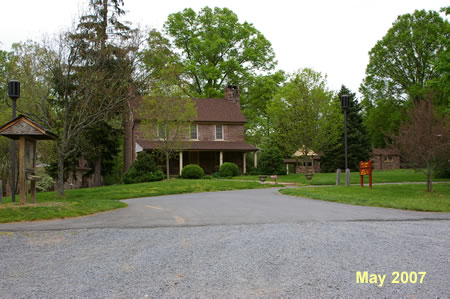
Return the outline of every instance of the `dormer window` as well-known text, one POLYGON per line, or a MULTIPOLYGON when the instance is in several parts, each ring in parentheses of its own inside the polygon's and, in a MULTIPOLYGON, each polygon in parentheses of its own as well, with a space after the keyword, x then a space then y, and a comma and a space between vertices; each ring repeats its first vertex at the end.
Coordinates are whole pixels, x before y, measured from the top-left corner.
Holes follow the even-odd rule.
POLYGON ((190 139, 193 140, 198 140, 198 126, 196 124, 192 124, 190 128, 190 139))
POLYGON ((224 139, 223 136, 223 125, 221 124, 216 124, 216 138, 214 139, 218 140, 222 140, 224 139))

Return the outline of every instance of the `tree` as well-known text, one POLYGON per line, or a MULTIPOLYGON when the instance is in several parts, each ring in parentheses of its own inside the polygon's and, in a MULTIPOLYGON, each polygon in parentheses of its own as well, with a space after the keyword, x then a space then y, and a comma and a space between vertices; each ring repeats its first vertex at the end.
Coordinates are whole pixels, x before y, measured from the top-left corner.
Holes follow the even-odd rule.
POLYGON ((180 12, 169 15, 168 19, 164 25, 164 32, 167 37, 151 32, 148 40, 149 49, 143 52, 144 61, 148 70, 162 70, 161 65, 167 66, 177 74, 180 84, 187 87, 183 92, 192 97, 217 97, 223 95, 223 85, 238 85, 242 87, 246 86, 250 78, 258 73, 273 69, 275 63, 273 50, 269 41, 252 25, 246 22, 240 23, 236 14, 227 8, 213 8, 205 7, 197 13, 191 9, 186 9, 180 12), (163 57, 160 52, 152 50, 156 47, 170 55, 163 57))
POLYGON ((275 146, 273 145, 266 148, 261 154, 259 163, 258 167, 260 174, 269 175, 282 175, 286 174, 285 166, 283 156, 280 150, 275 146))
POLYGON ((393 98, 405 101, 412 99, 424 98, 427 81, 439 76, 435 66, 438 55, 446 50, 446 45, 441 42, 450 38, 450 32, 447 21, 443 19, 437 12, 431 11, 417 10, 412 14, 407 14, 399 16, 387 33, 369 52, 370 60, 366 70, 366 76, 361 88, 364 95, 371 101, 381 98, 393 98))
POLYGON ((169 161, 172 156, 186 147, 191 124, 197 117, 197 112, 195 102, 188 98, 182 97, 182 92, 175 86, 170 86, 158 85, 153 87, 153 94, 149 97, 143 97, 140 110, 140 115, 142 119, 142 130, 148 139, 154 140, 155 147, 159 152, 163 153, 166 163, 166 170, 167 180, 170 176, 169 161))
POLYGON ((266 75, 260 75, 252 78, 250 83, 246 89, 242 90, 241 95, 241 107, 244 115, 248 121, 245 127, 246 131, 246 139, 252 144, 259 146, 269 142, 270 136, 273 131, 273 124, 268 114, 267 107, 271 103, 285 80, 285 74, 281 71, 275 72, 277 73, 266 75))
MULTIPOLYGON (((348 165, 350 169, 355 170, 359 169, 359 162, 368 160, 371 153, 371 144, 362 119, 361 105, 357 102, 356 95, 344 86, 342 86, 338 94, 338 98, 345 94, 349 96, 349 107, 347 113, 347 135, 348 157, 348 165)), ((325 147, 323 156, 321 158, 321 171, 328 172, 333 172, 338 168, 345 169, 344 131, 342 130, 339 138, 336 143, 330 143, 325 147)))
POLYGON ((392 135, 393 144, 400 152, 404 160, 412 167, 419 171, 423 171, 427 177, 427 191, 432 192, 432 181, 431 179, 432 171, 438 167, 440 163, 448 163, 448 157, 450 157, 450 119, 448 115, 443 116, 435 111, 431 96, 425 101, 416 101, 408 113, 409 120, 402 123, 400 127, 397 135, 392 135))
POLYGON ((300 149, 303 159, 307 159, 308 155, 312 151, 318 152, 322 150, 327 143, 334 143, 340 135, 342 131, 342 116, 340 112, 340 104, 338 99, 334 97, 332 92, 327 89, 326 84, 326 78, 321 74, 310 69, 303 69, 291 75, 288 81, 280 90, 275 99, 269 106, 268 110, 271 118, 274 124, 274 136, 279 148, 283 150, 285 154, 290 156, 300 149))
MULTIPOLYGON (((434 89, 437 85, 432 86, 428 82, 435 80, 441 76, 437 61, 439 56, 448 51, 448 41, 450 37, 450 29, 448 21, 443 19, 437 12, 431 11, 417 10, 412 14, 407 14, 399 16, 387 33, 369 52, 370 58, 366 71, 366 76, 360 89, 364 97, 364 104, 368 119, 367 126, 369 133, 373 138, 372 143, 376 146, 385 146, 384 137, 397 130, 400 122, 413 100, 423 99, 430 89, 434 89), (385 132, 380 132, 380 128, 384 128, 385 132)), ((444 102, 438 103, 443 107, 447 106, 448 98, 444 102)), ((437 90, 433 91, 437 94, 437 90)))
MULTIPOLYGON (((3 82, 0 85, 0 99, 8 99, 7 94, 7 86, 6 82, 11 79, 11 69, 14 64, 14 58, 12 53, 6 51, 0 50, 0 82, 3 82)), ((5 186, 10 174, 11 165, 10 154, 10 149, 11 141, 5 137, 1 136, 0 139, 0 179, 5 186)), ((11 109, 7 105, 6 101, 0 100, 0 126, 11 120, 11 109)), ((5 188, 1 189, 5 191, 5 188)))
POLYGON ((85 130, 82 137, 83 139, 81 144, 80 155, 87 160, 90 166, 93 170, 94 179, 93 180, 93 186, 99 186, 103 185, 101 177, 111 173, 113 166, 113 159, 116 157, 120 150, 120 130, 114 128, 105 121, 102 120, 85 130))
MULTIPOLYGON (((112 112, 105 116, 104 121, 100 126, 108 126, 121 117, 125 104, 129 97, 130 88, 138 89, 140 84, 137 80, 135 70, 137 61, 136 57, 139 43, 139 30, 130 28, 130 22, 123 22, 119 19, 124 16, 125 12, 122 8, 124 1, 120 0, 94 0, 90 2, 88 13, 82 16, 75 32, 69 35, 71 40, 78 49, 81 63, 76 66, 76 71, 79 76, 88 76, 92 73, 96 73, 102 79, 91 82, 94 93, 90 93, 90 100, 92 104, 109 102, 116 107, 111 106, 112 112)), ((111 136, 96 140, 93 144, 98 145, 98 149, 94 146, 88 146, 81 150, 86 157, 98 157, 97 161, 89 161, 94 170, 94 186, 100 185, 100 176, 102 172, 102 167, 107 165, 106 160, 110 155, 103 151, 111 149, 111 140, 117 139, 113 133, 111 136)), ((118 151, 119 144, 116 143, 114 151, 118 151)), ((113 132, 113 129, 106 132, 113 132)), ((97 125, 94 125, 91 130, 97 125)))

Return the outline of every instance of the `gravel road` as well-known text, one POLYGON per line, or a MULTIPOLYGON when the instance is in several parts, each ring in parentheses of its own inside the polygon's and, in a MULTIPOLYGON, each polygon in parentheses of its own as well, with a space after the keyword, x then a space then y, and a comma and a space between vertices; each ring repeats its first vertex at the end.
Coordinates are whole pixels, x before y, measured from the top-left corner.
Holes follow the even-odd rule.
POLYGON ((450 213, 429 213, 356 206, 280 195, 277 188, 176 195, 127 200, 127 208, 85 217, 63 220, 0 224, 0 298, 212 298, 259 297, 270 298, 450 298, 450 213), (409 283, 393 283, 393 272, 405 272, 404 277, 415 279, 416 272, 427 272, 422 282, 409 283), (364 274, 367 270, 367 283, 357 283, 357 272, 364 274))
POLYGON ((245 297, 354 298, 449 298, 450 290, 450 220, 401 221, 308 221, 296 223, 197 226, 185 227, 109 229, 81 229, 54 231, 24 231, 0 233, 0 298, 64 298, 71 297, 102 298, 245 297), (393 271, 427 272, 422 284, 391 284, 393 271), (356 271, 367 271, 371 274, 386 274, 386 279, 381 287, 374 284, 356 284, 356 271))

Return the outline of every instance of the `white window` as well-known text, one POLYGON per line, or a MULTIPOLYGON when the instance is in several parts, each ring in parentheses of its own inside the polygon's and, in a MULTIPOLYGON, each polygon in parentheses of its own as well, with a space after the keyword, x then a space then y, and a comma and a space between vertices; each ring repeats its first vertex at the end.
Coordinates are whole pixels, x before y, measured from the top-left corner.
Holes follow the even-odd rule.
POLYGON ((384 162, 393 162, 393 156, 384 156, 384 162))
POLYGON ((216 127, 216 140, 221 140, 225 139, 223 137, 223 125, 221 124, 217 124, 216 127))
POLYGON ((191 125, 190 130, 190 139, 194 140, 198 140, 198 126, 196 124, 192 124, 194 125, 191 125))
POLYGON ((158 126, 158 135, 159 139, 162 139, 163 140, 168 138, 167 126, 163 124, 159 125, 158 126))

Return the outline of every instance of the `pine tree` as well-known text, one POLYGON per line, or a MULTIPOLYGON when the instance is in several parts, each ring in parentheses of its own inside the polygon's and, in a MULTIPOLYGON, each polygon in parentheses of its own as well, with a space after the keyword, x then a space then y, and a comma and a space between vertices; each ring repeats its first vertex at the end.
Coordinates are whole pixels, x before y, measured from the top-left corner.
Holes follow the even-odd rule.
MULTIPOLYGON (((80 61, 76 68, 77 76, 91 79, 91 74, 96 73, 95 79, 91 80, 90 105, 106 104, 110 109, 105 110, 104 121, 89 128, 91 130, 97 126, 101 127, 107 126, 111 120, 118 120, 129 95, 130 88, 135 88, 137 84, 133 77, 135 65, 133 60, 138 50, 134 40, 137 30, 131 28, 128 22, 120 22, 120 17, 124 16, 125 12, 122 8, 124 4, 123 0, 90 0, 89 5, 89 12, 81 17, 75 33, 71 34, 70 38, 76 46, 77 51, 79 51, 80 61)), ((119 151, 119 144, 114 142, 116 149, 110 149, 107 141, 118 139, 115 130, 103 130, 104 138, 96 141, 96 146, 87 147, 79 151, 89 160, 89 164, 94 166, 94 179, 95 185, 99 185, 101 181, 100 175, 105 172, 101 165, 105 166, 108 155, 101 154, 106 147, 113 152, 119 151)), ((85 136, 90 136, 88 131, 85 136)))
MULTIPOLYGON (((352 170, 359 170, 359 161, 366 161, 369 159, 371 151, 371 146, 370 141, 363 123, 361 112, 361 105, 357 102, 355 93, 352 92, 344 86, 342 86, 338 94, 339 97, 345 94, 349 95, 349 108, 347 112, 347 135, 348 157, 348 167, 352 170)), ((334 172, 338 168, 345 169, 344 131, 338 142, 327 146, 321 159, 321 171, 326 172, 334 172)))

